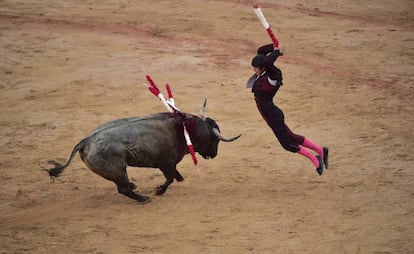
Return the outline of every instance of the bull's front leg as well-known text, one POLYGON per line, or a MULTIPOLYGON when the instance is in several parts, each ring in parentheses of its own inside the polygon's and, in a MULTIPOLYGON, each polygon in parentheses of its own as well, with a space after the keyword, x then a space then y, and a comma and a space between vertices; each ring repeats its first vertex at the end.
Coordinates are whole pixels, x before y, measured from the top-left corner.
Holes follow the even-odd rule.
POLYGON ((184 181, 184 177, 180 174, 178 170, 176 170, 175 181, 176 179, 179 183, 180 182, 184 181))
MULTIPOLYGON (((164 184, 157 187, 156 190, 156 195, 161 195, 165 193, 169 185, 173 182, 177 175, 177 171, 175 167, 175 165, 171 166, 166 166, 160 167, 160 169, 163 173, 166 179, 165 183, 164 184)), ((181 176, 182 179, 182 177, 178 172, 178 180, 177 178, 178 182, 181 176)))

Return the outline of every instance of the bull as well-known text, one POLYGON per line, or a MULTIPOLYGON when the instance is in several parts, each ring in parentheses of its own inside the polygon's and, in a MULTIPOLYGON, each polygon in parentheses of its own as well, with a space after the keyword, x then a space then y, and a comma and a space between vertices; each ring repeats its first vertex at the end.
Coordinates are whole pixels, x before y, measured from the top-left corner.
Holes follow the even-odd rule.
POLYGON ((128 179, 127 166, 136 167, 159 168, 166 178, 164 183, 156 188, 156 195, 161 195, 165 193, 168 187, 174 180, 183 181, 184 179, 175 166, 183 159, 184 155, 189 153, 184 137, 183 124, 184 123, 193 143, 194 151, 199 153, 205 159, 214 158, 217 154, 219 141, 230 142, 238 139, 240 135, 230 138, 226 138, 221 135, 219 127, 213 119, 186 113, 175 114, 165 113, 159 113, 141 117, 124 118, 109 122, 99 127, 88 136, 75 145, 67 162, 63 165, 54 161, 50 161, 55 167, 48 170, 49 176, 53 179, 61 174, 70 163, 78 151, 81 159, 91 171, 116 184, 118 192, 141 203, 146 203, 150 201, 150 197, 142 195, 134 191, 138 187, 128 179))

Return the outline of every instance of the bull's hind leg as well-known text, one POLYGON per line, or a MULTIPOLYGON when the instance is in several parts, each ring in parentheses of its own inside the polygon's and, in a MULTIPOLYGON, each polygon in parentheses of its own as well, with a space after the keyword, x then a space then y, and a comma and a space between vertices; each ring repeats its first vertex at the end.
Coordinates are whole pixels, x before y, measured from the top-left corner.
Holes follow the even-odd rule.
POLYGON ((114 182, 117 186, 118 192, 141 203, 146 203, 151 201, 150 197, 140 195, 140 194, 134 192, 133 190, 137 188, 137 186, 129 181, 128 176, 126 170, 126 164, 121 161, 123 160, 117 160, 113 159, 112 163, 106 163, 106 161, 100 160, 96 160, 93 156, 91 160, 91 158, 84 156, 83 155, 83 159, 85 163, 92 171, 108 180, 114 182))
POLYGON ((113 180, 117 186, 118 190, 119 193, 124 195, 135 200, 139 202, 146 203, 150 202, 151 201, 150 197, 141 195, 133 191, 136 187, 136 185, 130 182, 129 182, 127 174, 125 172, 124 176, 119 179, 115 180, 113 180))

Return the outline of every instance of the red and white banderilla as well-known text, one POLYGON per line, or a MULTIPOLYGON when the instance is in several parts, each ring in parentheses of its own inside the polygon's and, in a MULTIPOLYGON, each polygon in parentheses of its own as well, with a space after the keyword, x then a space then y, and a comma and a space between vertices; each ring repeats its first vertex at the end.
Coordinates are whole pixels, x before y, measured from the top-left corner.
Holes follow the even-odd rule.
POLYGON ((262 24, 265 29, 270 37, 275 47, 279 47, 279 42, 273 32, 262 11, 256 2, 253 6, 255 12, 262 24))
MULTIPOLYGON (((192 157, 193 161, 193 162, 197 167, 198 161, 196 157, 194 149, 189 135, 185 125, 183 121, 183 123, 184 135, 186 143, 192 157)), ((173 107, 173 109, 179 112, 179 110, 175 107, 175 103, 171 88, 169 84, 167 82, 166 84, 166 88, 168 95, 168 105, 173 107)))
POLYGON ((168 102, 170 102, 174 107, 175 105, 175 104, 173 96, 170 85, 167 83, 166 84, 166 88, 168 96, 168 102))
MULTIPOLYGON (((177 107, 176 108, 170 85, 167 82, 166 87, 168 95, 168 100, 166 100, 155 83, 149 75, 146 75, 146 78, 148 82, 152 85, 148 87, 148 90, 161 100, 161 101, 170 113, 181 113, 177 107)), ((184 139, 185 137, 186 144, 192 157, 193 162, 197 169, 198 169, 198 161, 196 157, 194 149, 189 135, 184 122, 183 120, 184 139)))
POLYGON ((161 101, 163 104, 167 109, 170 113, 173 113, 173 109, 169 106, 166 100, 162 94, 157 86, 149 75, 146 75, 146 78, 150 85, 148 88, 148 90, 161 100, 161 101))

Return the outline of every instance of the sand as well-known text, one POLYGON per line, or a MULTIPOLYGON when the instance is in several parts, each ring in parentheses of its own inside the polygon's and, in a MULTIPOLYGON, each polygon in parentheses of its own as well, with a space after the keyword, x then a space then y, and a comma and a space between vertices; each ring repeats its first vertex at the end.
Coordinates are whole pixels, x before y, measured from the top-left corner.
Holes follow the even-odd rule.
POLYGON ((236 0, 118 1, 99 0, 81 1, 0 1, 0 192, 0 253, 362 253, 413 253, 414 247, 414 81, 414 3, 408 0, 342 1, 268 1, 259 3, 286 53, 276 62, 283 71, 285 83, 274 100, 285 113, 287 122, 291 129, 330 149, 330 167, 321 177, 307 158, 284 151, 258 112, 251 94, 244 84, 253 72, 250 63, 258 46, 271 42, 253 11, 251 1, 236 0), (185 112, 197 113, 204 98, 208 99, 206 114, 217 121, 224 136, 243 135, 234 143, 220 143, 218 156, 212 160, 204 160, 198 155, 200 172, 196 171, 189 155, 177 166, 186 181, 174 182, 163 196, 155 196, 155 187, 165 181, 159 169, 128 168, 128 173, 140 193, 153 197, 151 203, 142 205, 117 193, 115 185, 90 171, 78 157, 53 184, 44 170, 48 160, 66 161, 74 145, 103 123, 123 117, 142 116, 166 110, 144 87, 146 72, 159 84, 171 83, 178 107, 185 112))

